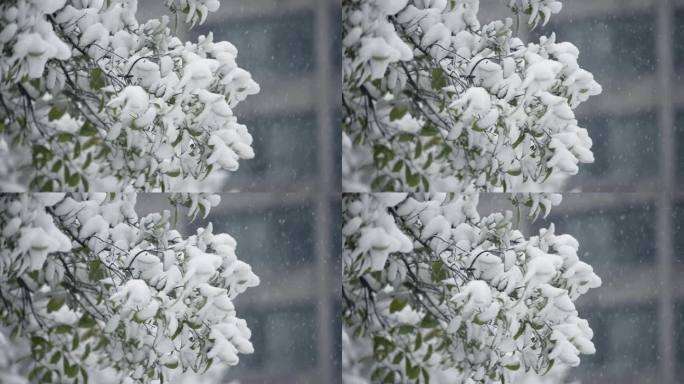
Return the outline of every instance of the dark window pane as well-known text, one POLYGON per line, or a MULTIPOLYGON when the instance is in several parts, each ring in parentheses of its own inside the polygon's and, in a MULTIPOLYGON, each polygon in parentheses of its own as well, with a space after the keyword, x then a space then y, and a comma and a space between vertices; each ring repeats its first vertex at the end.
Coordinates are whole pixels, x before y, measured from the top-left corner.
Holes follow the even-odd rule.
POLYGON ((240 162, 240 169, 229 179, 229 184, 251 188, 267 181, 269 185, 265 189, 272 189, 278 185, 289 184, 309 178, 315 177, 318 168, 317 153, 318 132, 315 126, 315 115, 310 113, 296 115, 256 117, 245 121, 254 139, 253 147, 256 155, 254 159, 240 162))
POLYGON ((673 221, 673 226, 674 254, 674 261, 677 263, 684 263, 684 236, 680 235, 684 232, 684 203, 680 202, 674 206, 673 221))
MULTIPOLYGON (((684 302, 680 301, 675 306, 675 337, 676 357, 676 361, 684 361, 684 302)), ((678 368, 681 373, 684 368, 680 363, 678 368)))
MULTIPOLYGON (((674 14, 673 31, 673 37, 675 68, 679 69, 684 67, 684 23, 681 21, 684 20, 684 9, 677 9, 674 14)), ((680 71, 677 71, 676 75, 680 75, 680 71)))
POLYGON ((314 66, 313 24, 314 20, 312 12, 308 10, 300 12, 251 18, 229 20, 219 23, 208 23, 198 28, 198 34, 205 34, 209 31, 213 31, 216 40, 228 40, 238 48, 238 65, 248 69, 258 79, 260 75, 268 74, 289 77, 303 74, 312 70, 314 66))
POLYGON ((331 357, 333 364, 334 377, 341 378, 342 374, 342 366, 341 362, 342 358, 341 354, 342 348, 341 336, 342 324, 342 316, 341 318, 342 309, 340 301, 336 301, 331 309, 332 313, 331 315, 333 319, 332 336, 333 341, 332 346, 331 357))
POLYGON ((342 11, 338 4, 337 4, 332 7, 330 26, 331 30, 330 49, 333 67, 337 69, 336 76, 340 76, 341 72, 342 56, 342 27, 341 23, 342 17, 342 11))
POLYGON ((676 147, 675 151, 676 155, 675 160, 677 165, 676 174, 677 172, 677 177, 680 181, 684 180, 684 111, 681 110, 676 112, 675 123, 676 147))
POLYGON ((656 305, 651 304, 647 305, 634 305, 611 308, 585 308, 579 310, 585 314, 594 332, 593 341, 597 351, 594 355, 582 355, 581 368, 574 370, 573 374, 583 379, 582 382, 602 382, 594 376, 598 370, 602 376, 616 379, 621 377, 626 378, 639 374, 639 370, 643 370, 656 364, 658 351, 657 320, 656 305))
POLYGON ((543 32, 556 31, 558 39, 562 41, 569 41, 580 48, 579 62, 582 67, 587 68, 599 79, 632 79, 646 72, 655 72, 655 17, 648 12, 628 15, 609 15, 597 17, 588 17, 575 20, 565 20, 544 29, 543 32))
POLYGON ((270 208, 240 212, 233 211, 221 217, 213 213, 210 218, 214 225, 214 233, 223 232, 230 233, 238 242, 238 255, 251 264, 254 271, 258 274, 260 270, 273 270, 275 265, 280 270, 289 270, 301 266, 306 266, 314 262, 313 216, 314 212, 308 205, 270 208))
POLYGON ((582 260, 593 266, 599 276, 609 275, 616 277, 624 272, 624 268, 615 268, 614 265, 649 265, 655 263, 655 234, 653 225, 655 212, 652 206, 643 204, 635 205, 630 204, 618 209, 598 209, 590 211, 579 211, 564 215, 554 216, 547 221, 556 223, 556 233, 568 233, 573 235, 580 244, 579 255, 582 260))
MULTIPOLYGON (((333 143, 333 148, 335 152, 334 157, 334 171, 333 176, 336 183, 336 189, 341 191, 342 169, 342 145, 341 138, 342 114, 340 109, 335 109, 332 115, 333 121, 332 129, 336 132, 332 135, 333 143)), ((341 100, 342 99, 338 98, 338 104, 341 104, 341 100)))
POLYGON ((264 330, 265 336, 268 340, 265 351, 267 358, 275 361, 270 367, 279 372, 290 372, 314 366, 317 362, 316 341, 318 331, 316 322, 317 318, 315 308, 307 306, 299 308, 288 307, 287 310, 282 310, 268 315, 264 330))
POLYGON ((301 370, 312 368, 316 365, 318 359, 316 351, 316 339, 318 331, 316 312, 314 306, 290 306, 283 308, 252 310, 243 315, 252 332, 251 340, 255 350, 260 353, 240 356, 240 363, 232 373, 236 375, 246 372, 259 372, 263 374, 272 373, 282 378, 287 377, 287 373, 297 373, 301 370))
POLYGON ((658 160, 656 150, 659 135, 654 114, 639 114, 628 116, 596 116, 580 122, 580 126, 588 127, 590 136, 593 142, 592 148, 595 158, 594 163, 582 165, 577 180, 588 179, 602 183, 632 186, 632 182, 642 178, 654 177, 657 173, 658 160))

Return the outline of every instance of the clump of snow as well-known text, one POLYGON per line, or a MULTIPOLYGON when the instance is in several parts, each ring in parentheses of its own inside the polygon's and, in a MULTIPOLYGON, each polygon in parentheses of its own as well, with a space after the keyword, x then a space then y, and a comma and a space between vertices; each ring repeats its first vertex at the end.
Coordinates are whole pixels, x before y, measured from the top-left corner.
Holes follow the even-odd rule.
MULTIPOLYGON (((569 42, 557 42, 555 34, 541 37, 538 43, 525 43, 515 35, 512 18, 497 20, 482 25, 478 19, 479 0, 457 1, 392 1, 347 1, 343 6, 343 97, 344 101, 343 164, 343 187, 350 191, 366 191, 370 189, 463 191, 472 187, 484 191, 532 191, 557 190, 565 179, 578 173, 580 164, 593 162, 592 143, 585 129, 579 126, 573 111, 591 96, 599 94, 602 90, 591 74, 578 66, 579 50, 569 42), (387 148, 393 155, 389 161, 379 161, 378 148, 387 148)), ((507 5, 517 17, 528 17, 531 25, 546 23, 551 15, 561 11, 561 2, 552 0, 512 0, 507 5)))
MULTIPOLYGON (((26 139, 16 148, 7 148, 8 155, 17 161, 6 162, 0 172, 11 180, 31 180, 41 175, 40 185, 24 185, 23 189, 49 189, 116 191, 129 190, 194 190, 192 186, 206 179, 216 179, 217 169, 236 171, 240 160, 253 158, 252 139, 244 125, 239 124, 231 110, 249 96, 259 92, 259 87, 248 72, 236 65, 237 49, 228 42, 214 42, 212 33, 199 37, 196 42, 183 42, 173 34, 168 16, 141 23, 135 18, 139 2, 130 0, 68 2, 64 0, 32 1, 2 3, 0 11, 6 22, 0 31, 0 49, 11 53, 0 65, 0 81, 12 85, 20 78, 19 87, 10 87, 4 97, 7 111, 11 111, 4 133, 8 138, 20 133, 26 139), (39 146, 47 148, 52 155, 46 158, 47 164, 34 164, 32 156, 24 156, 39 146), (31 116, 26 115, 25 101, 31 103, 31 116), (67 166, 60 162, 64 157, 70 157, 67 166), (199 148, 212 147, 208 154, 199 148)), ((180 13, 190 25, 204 22, 208 14, 219 9, 219 0, 164 1, 173 13, 180 13)), ((210 182, 203 187, 214 187, 210 182)))
MULTIPOLYGON (((149 373, 158 379, 163 375, 166 380, 189 368, 200 370, 206 367, 207 358, 217 357, 215 364, 236 365, 240 354, 252 353, 251 333, 245 321, 238 317, 233 300, 248 288, 260 284, 249 264, 237 259, 237 241, 226 233, 213 234, 211 224, 199 229, 195 235, 185 238, 172 228, 170 213, 165 211, 138 217, 135 211, 136 195, 94 193, 85 195, 43 194, 7 194, 0 196, 0 243, 13 245, 0 249, 0 280, 7 282, 2 295, 19 304, 25 288, 40 292, 33 303, 36 311, 29 314, 31 321, 72 326, 53 333, 50 328, 25 331, 58 345, 67 337, 76 337, 70 333, 96 323, 91 330, 108 341, 96 351, 85 352, 87 342, 83 338, 75 356, 89 354, 93 358, 71 361, 90 372, 101 370, 104 361, 108 367, 115 366, 119 374, 134 375, 149 373), (206 348, 198 354, 200 342, 206 348), (79 290, 78 296, 72 295, 72 290, 79 290), (134 346, 129 340, 138 340, 134 346)), ((196 216, 202 207, 206 214, 221 201, 217 195, 180 193, 168 196, 174 205, 188 207, 189 215, 196 216)), ((37 358, 39 363, 49 367, 52 354, 37 358)))
MULTIPOLYGON (((458 194, 347 194, 343 199, 343 278, 345 330, 357 330, 348 343, 362 345, 367 338, 376 344, 359 357, 356 367, 396 369, 392 354, 383 355, 383 338, 397 345, 418 345, 410 353, 410 357, 433 376, 448 372, 449 379, 460 382, 478 378, 484 382, 515 382, 523 372, 533 371, 543 375, 551 359, 564 366, 577 366, 581 355, 594 353, 593 334, 586 320, 579 317, 573 301, 590 289, 600 287, 601 281, 589 265, 578 259, 578 241, 568 234, 556 235, 554 225, 542 228, 536 236, 525 237, 519 229, 511 211, 497 212, 481 217, 477 211, 478 191, 458 194), (456 347, 438 350, 445 337, 456 347), (438 333, 441 337, 432 339, 431 333, 438 333)), ((530 207, 530 217, 546 214, 562 200, 559 194, 526 193, 510 196, 513 205, 530 207)))

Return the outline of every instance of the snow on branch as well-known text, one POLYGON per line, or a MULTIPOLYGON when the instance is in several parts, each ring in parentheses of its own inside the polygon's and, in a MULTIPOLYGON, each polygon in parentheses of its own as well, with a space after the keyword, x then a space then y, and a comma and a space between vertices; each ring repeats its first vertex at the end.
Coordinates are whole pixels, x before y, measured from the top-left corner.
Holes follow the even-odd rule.
MULTIPOLYGON (((245 321, 237 316, 234 299, 248 288, 259 284, 259 279, 247 264, 236 257, 236 240, 228 234, 214 234, 210 224, 197 230, 196 234, 184 238, 171 224, 171 212, 165 211, 139 217, 135 211, 136 194, 77 194, 39 193, 37 194, 0 194, 0 323, 11 331, 12 337, 30 341, 27 359, 33 362, 27 379, 51 382, 86 382, 89 375, 105 373, 120 382, 131 383, 169 380, 184 371, 204 372, 211 366, 237 365, 240 354, 252 354, 251 333, 245 321)), ((217 195, 171 195, 172 203, 189 208, 190 216, 206 212, 219 202, 217 195)))
MULTIPOLYGON (((578 256, 579 244, 571 235, 555 233, 554 225, 540 229, 538 235, 527 237, 519 230, 512 211, 496 212, 483 217, 477 212, 478 197, 476 193, 411 195, 395 193, 347 194, 343 199, 343 337, 347 382, 381 381, 386 382, 429 382, 431 378, 445 378, 434 382, 485 383, 518 382, 528 371, 543 375, 555 366, 578 366, 581 354, 594 354, 593 333, 586 320, 580 318, 573 302, 590 289, 601 286, 601 279, 578 256)), ((514 206, 528 206, 532 218, 560 203, 560 194, 518 194, 510 197, 514 206)))
MULTIPOLYGON (((554 189, 566 178, 577 173, 579 163, 593 163, 592 142, 585 128, 578 126, 573 110, 590 97, 601 93, 601 87, 589 72, 578 66, 579 50, 570 42, 558 42, 554 33, 541 37, 538 43, 525 43, 516 35, 512 17, 482 25, 478 18, 479 0, 450 1, 444 0, 430 1, 344 0, 343 8, 343 189, 350 191, 458 191, 473 187, 482 191, 534 191, 554 189)), ((561 2, 553 0, 509 0, 507 4, 515 18, 528 17, 530 25, 546 24, 550 16, 561 11, 561 2)))
MULTIPOLYGON (((227 41, 215 42, 212 33, 199 37, 197 42, 183 42, 172 33, 168 16, 140 23, 136 18, 137 0, 13 0, 0 4, 0 119, 0 172, 3 191, 27 189, 35 191, 52 191, 193 190, 192 184, 203 180, 220 169, 230 171, 238 170, 240 160, 254 157, 251 135, 233 113, 233 107, 260 90, 249 73, 236 64, 238 50, 227 41)), ((218 0, 163 0, 167 7, 191 26, 203 23, 209 13, 218 10, 218 0)))

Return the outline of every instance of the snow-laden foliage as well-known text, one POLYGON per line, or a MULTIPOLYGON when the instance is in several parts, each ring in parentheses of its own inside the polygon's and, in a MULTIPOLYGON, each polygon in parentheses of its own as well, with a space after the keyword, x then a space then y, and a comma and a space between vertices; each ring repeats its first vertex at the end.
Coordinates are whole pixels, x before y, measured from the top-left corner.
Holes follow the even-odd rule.
POLYGON ((554 34, 540 38, 539 42, 525 44, 517 35, 518 24, 527 20, 533 27, 540 23, 546 24, 550 15, 560 12, 561 2, 554 0, 504 0, 514 17, 482 24, 478 21, 479 0, 343 0, 343 187, 349 191, 377 190, 382 191, 458 191, 473 187, 482 191, 521 191, 538 190, 546 185, 558 186, 561 181, 578 172, 578 163, 593 163, 592 142, 585 128, 578 127, 573 110, 590 97, 601 93, 601 88, 590 73, 577 65, 579 50, 570 42, 558 42, 554 34))
MULTIPOLYGON (((211 224, 197 230, 195 235, 184 237, 172 227, 173 218, 169 210, 140 217, 135 213, 136 194, 97 194, 69 195, 54 193, 0 195, 0 321, 11 330, 12 337, 30 340, 29 360, 35 361, 28 379, 43 382, 85 382, 89 373, 105 374, 115 382, 150 382, 168 380, 178 373, 188 371, 203 372, 212 365, 236 365, 240 354, 252 353, 251 333, 245 321, 237 316, 233 300, 248 288, 260 284, 249 265, 236 258, 236 241, 228 234, 213 234, 211 224)), ((189 215, 205 214, 220 201, 218 196, 201 194, 177 194, 170 197, 174 204, 187 207, 189 215)))
MULTIPOLYGON (((0 188, 5 191, 20 189, 56 191, 186 190, 186 184, 203 179, 219 169, 234 171, 238 169, 239 160, 253 158, 252 138, 244 125, 239 124, 232 109, 249 95, 257 93, 260 89, 247 72, 236 65, 237 49, 227 41, 215 42, 211 33, 195 42, 183 42, 172 33, 169 16, 140 23, 136 18, 138 0, 11 0, 0 3, 0 120, 0 188)), ((208 13, 218 10, 219 0, 162 0, 171 12, 191 26, 204 22, 208 13)))
MULTIPOLYGON (((539 230, 538 235, 525 237, 519 228, 519 221, 512 210, 481 216, 477 209, 479 195, 475 192, 458 194, 407 195, 398 193, 348 194, 343 199, 343 309, 346 379, 347 383, 362 382, 366 379, 385 382, 428 382, 430 377, 441 377, 443 383, 489 383, 516 382, 529 372, 545 375, 554 365, 577 366, 580 361, 579 355, 595 353, 589 322, 578 316, 574 301, 591 288, 600 287, 601 281, 591 266, 579 260, 577 253, 579 244, 571 235, 555 233, 554 225, 539 230)), ((510 197, 513 207, 519 212, 529 207, 529 215, 547 214, 552 206, 561 203, 559 194, 517 194, 510 197)))

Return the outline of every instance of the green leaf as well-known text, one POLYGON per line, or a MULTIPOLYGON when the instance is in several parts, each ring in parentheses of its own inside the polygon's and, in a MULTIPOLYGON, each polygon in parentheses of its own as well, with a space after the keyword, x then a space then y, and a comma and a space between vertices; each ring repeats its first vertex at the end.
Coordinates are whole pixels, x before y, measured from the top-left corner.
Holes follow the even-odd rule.
POLYGON ((554 365, 555 361, 556 360, 552 359, 549 362, 549 364, 545 371, 543 375, 546 375, 551 369, 554 365))
POLYGON ((84 314, 80 319, 77 325, 81 328, 91 328, 97 325, 97 323, 90 315, 86 314, 84 314))
POLYGON ((44 167, 47 163, 49 161, 53 158, 53 153, 49 149, 44 146, 39 144, 35 144, 32 148, 32 158, 34 166, 39 169, 44 167))
POLYGON ((372 372, 370 376, 370 380, 373 382, 377 382, 384 373, 386 370, 386 368, 384 367, 376 367, 372 372))
POLYGON ((389 371, 383 380, 383 384, 384 383, 392 384, 396 382, 395 379, 395 375, 396 375, 394 371, 389 371))
POLYGON ((88 262, 88 266, 89 280, 92 282, 97 282, 105 278, 105 272, 102 267, 102 263, 100 259, 95 259, 88 262))
POLYGON ((93 90, 97 91, 106 86, 106 81, 105 76, 103 72, 100 68, 95 68, 90 71, 90 75, 89 84, 93 90))
POLYGON ((373 348, 374 354, 379 361, 387 357, 390 353, 394 351, 396 347, 395 347, 394 343, 387 339, 381 336, 374 336, 373 339, 373 348))
POLYGON ((79 157, 81 153, 81 144, 79 140, 76 140, 74 145, 73 156, 72 158, 75 159, 79 157))
POLYGON ((430 189, 429 182, 427 178, 423 175, 422 174, 421 179, 423 185, 423 189, 426 191, 429 191, 430 189))
POLYGON ((420 180, 420 175, 417 173, 412 173, 408 166, 406 166, 405 169, 405 175, 407 183, 410 187, 415 187, 419 184, 420 180))
POLYGON ((427 362, 431 357, 433 352, 433 348, 432 345, 429 345, 428 347, 428 351, 424 357, 423 360, 423 362, 427 362))
POLYGON ((60 351, 56 351, 51 357, 50 360, 50 364, 55 364, 60 360, 62 355, 60 351))
POLYGON ((373 156, 375 165, 379 168, 384 168, 389 162, 395 158, 395 153, 389 148, 383 145, 377 144, 373 146, 373 156))
POLYGON ((432 153, 429 153, 427 161, 425 163, 422 168, 424 170, 428 168, 432 163, 433 161, 433 157, 432 153))
POLYGON ((401 171, 401 169, 404 164, 403 160, 398 160, 394 165, 392 170, 393 172, 397 172, 401 171))
POLYGON ((390 313, 393 313, 398 312, 405 308, 407 304, 407 302, 398 298, 394 298, 390 304, 390 313))
POLYGON ((188 128, 185 129, 190 133, 188 134, 192 135, 193 137, 197 137, 201 135, 202 135, 203 132, 202 131, 198 131, 188 128))
POLYGON ((392 363, 395 364, 399 364, 403 358, 404 357, 404 353, 400 351, 400 352, 397 353, 393 359, 392 363))
POLYGON ((522 172, 519 168, 518 170, 511 170, 507 171, 508 174, 512 176, 520 176, 522 172))
POLYGON ((471 124, 471 129, 477 132, 485 132, 485 129, 479 127, 476 121, 473 121, 472 126, 471 124))
MULTIPOLYGON (((79 366, 76 364, 72 364, 74 365, 69 365, 67 369, 65 366, 65 373, 69 378, 73 378, 77 376, 79 372, 79 366)), ((66 365, 66 360, 65 363, 66 365)))
POLYGON ((43 192, 49 192, 53 191, 53 181, 51 180, 46 180, 46 182, 41 186, 40 191, 43 192))
POLYGON ((96 136, 94 136, 89 139, 83 144, 82 150, 86 150, 95 145, 101 144, 102 141, 101 141, 100 137, 96 136))
POLYGON ((523 142, 525 137, 524 132, 525 131, 522 131, 516 140, 513 144, 512 146, 514 149, 518 146, 523 142))
POLYGON ((407 357, 405 360, 405 367, 406 373, 408 378, 413 380, 414 379, 418 378, 418 377, 420 373, 420 366, 418 365, 412 365, 407 357))
POLYGON ((59 143, 63 143, 71 141, 75 138, 74 137, 72 134, 64 132, 60 132, 62 133, 57 134, 56 138, 59 143))
POLYGON ((441 260, 437 260, 432 263, 431 276, 432 281, 436 283, 444 280, 448 278, 448 274, 443 262, 441 260))
POLYGON ((60 324, 53 328, 54 332, 57 334, 64 334, 70 332, 72 328, 71 326, 64 324, 60 324))
POLYGON ((48 302, 47 307, 48 313, 54 312, 58 310, 64 305, 65 299, 64 297, 56 296, 51 298, 48 302))
POLYGON ((422 153, 422 143, 419 139, 416 143, 414 154, 414 158, 419 158, 422 153))
POLYGON ((519 328, 519 329, 514 336, 514 340, 517 340, 524 332, 526 323, 523 322, 519 328))
POLYGON ((390 111, 389 118, 390 116, 390 121, 393 121, 401 119, 407 113, 407 109, 402 107, 396 106, 390 111))
POLYGON ((41 378, 40 383, 52 383, 54 382, 52 378, 53 374, 53 372, 51 371, 46 371, 42 377, 41 378))
POLYGON ((88 375, 86 371, 83 367, 80 367, 80 371, 83 378, 83 383, 86 384, 88 383, 88 375))
POLYGON ((516 363, 512 364, 504 365, 504 367, 510 370, 515 371, 519 369, 520 367, 520 363, 516 363))
POLYGON ((81 359, 85 361, 89 355, 91 351, 91 349, 90 344, 86 344, 85 351, 81 359))
POLYGON ((438 128, 434 127, 431 123, 427 123, 421 130, 418 135, 425 136, 435 136, 439 134, 440 132, 438 128))
POLYGON ((93 136, 97 134, 98 134, 98 130, 88 121, 86 121, 78 133, 82 136, 93 136))
POLYGON ((74 336, 72 339, 72 343, 71 350, 73 351, 77 349, 80 343, 79 335, 77 331, 76 333, 75 331, 74 336))
POLYGON ((544 326, 544 324, 537 324, 530 322, 528 322, 533 329, 538 330, 542 329, 544 326))
POLYGON ((70 176, 66 181, 68 185, 72 187, 76 187, 79 184, 80 180, 80 174, 76 173, 75 173, 71 175, 70 176))
POLYGON ((428 371, 424 368, 421 368, 422 373, 425 384, 429 384, 430 378, 428 371))
POLYGON ((60 170, 63 163, 63 161, 61 160, 56 160, 58 161, 54 162, 51 168, 51 172, 56 173, 60 170))
POLYGON ((380 190, 387 177, 386 175, 381 175, 377 177, 371 182, 371 190, 380 190))
POLYGON ((410 325, 401 325, 399 328, 399 334, 402 335, 411 333, 414 329, 414 327, 410 325))
POLYGON ((439 322, 429 313, 427 313, 419 325, 423 328, 433 328, 439 326, 439 322))
POLYGON ((185 322, 190 328, 195 330, 200 328, 201 326, 201 324, 195 324, 188 321, 185 321, 185 322))
POLYGON ((439 90, 447 86, 447 80, 443 69, 441 68, 436 68, 432 70, 432 74, 431 85, 434 90, 439 90))
POLYGON ((50 122, 56 120, 60 119, 65 113, 66 112, 62 110, 55 106, 54 106, 49 110, 48 115, 48 119, 50 122))

